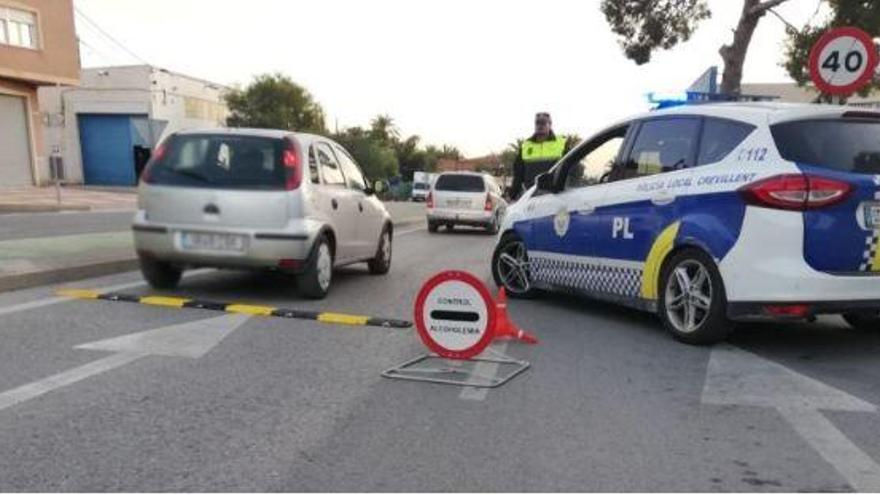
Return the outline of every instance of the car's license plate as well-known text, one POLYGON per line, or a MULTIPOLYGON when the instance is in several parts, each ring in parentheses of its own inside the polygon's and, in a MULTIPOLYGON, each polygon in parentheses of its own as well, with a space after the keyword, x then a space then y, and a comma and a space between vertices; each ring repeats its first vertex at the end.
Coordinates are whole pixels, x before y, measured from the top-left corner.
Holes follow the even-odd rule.
POLYGON ((864 214, 866 227, 870 229, 880 229, 880 202, 868 202, 864 204, 864 214))
POLYGON ((212 233, 198 232, 181 232, 181 244, 184 250, 190 250, 228 252, 244 252, 246 240, 245 236, 233 234, 212 233))
POLYGON ((456 208, 470 208, 470 200, 454 199, 450 199, 446 201, 447 207, 456 208))

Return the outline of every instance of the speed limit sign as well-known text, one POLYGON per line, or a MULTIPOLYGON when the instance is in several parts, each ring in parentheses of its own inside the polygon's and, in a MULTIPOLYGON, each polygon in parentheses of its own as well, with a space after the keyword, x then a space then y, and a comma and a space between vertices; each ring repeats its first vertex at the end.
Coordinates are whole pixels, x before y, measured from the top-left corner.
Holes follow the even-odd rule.
POLYGON ((858 28, 850 27, 843 27, 830 30, 823 35, 811 49, 809 60, 810 75, 817 88, 824 93, 835 95, 846 95, 854 93, 871 81, 878 64, 878 54, 871 36, 858 28))

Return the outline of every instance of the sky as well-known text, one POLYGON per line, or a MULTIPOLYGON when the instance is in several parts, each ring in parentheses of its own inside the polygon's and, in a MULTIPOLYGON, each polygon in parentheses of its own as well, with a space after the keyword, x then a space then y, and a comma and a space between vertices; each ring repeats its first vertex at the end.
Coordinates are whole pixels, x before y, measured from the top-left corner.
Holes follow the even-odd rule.
MULTIPOLYGON (((692 39, 668 51, 655 52, 650 63, 639 67, 624 57, 599 8, 600 0, 247 0, 74 0, 83 67, 145 63, 226 85, 246 85, 257 73, 282 72, 308 89, 325 110, 329 129, 367 125, 376 114, 390 114, 403 135, 419 134, 425 144, 451 144, 473 157, 504 149, 508 143, 531 134, 535 111, 550 111, 556 133, 577 133, 584 138, 615 121, 648 109, 648 91, 682 91, 710 65, 722 66, 717 48, 730 41, 742 7, 741 0, 708 0, 713 16, 700 24, 692 39), (113 37, 125 50, 106 38, 113 37)), ((753 38, 744 71, 744 82, 788 82, 781 64, 784 24, 769 14, 762 19, 753 38)), ((789 22, 799 27, 815 14, 819 0, 791 0, 776 9, 789 22)))

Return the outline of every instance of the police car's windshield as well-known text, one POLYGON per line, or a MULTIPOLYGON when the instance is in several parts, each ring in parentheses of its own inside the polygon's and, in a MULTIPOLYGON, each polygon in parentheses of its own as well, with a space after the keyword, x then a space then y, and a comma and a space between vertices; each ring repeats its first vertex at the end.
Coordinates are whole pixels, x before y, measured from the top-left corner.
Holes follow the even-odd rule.
POLYGON ((475 175, 451 174, 449 175, 442 175, 438 178, 434 188, 435 190, 444 191, 467 192, 485 192, 484 180, 479 176, 475 175))
POLYGON ((819 120, 797 121, 778 124, 771 127, 774 139, 783 158, 787 160, 810 165, 827 167, 843 171, 871 174, 880 174, 880 121, 874 120, 819 120))

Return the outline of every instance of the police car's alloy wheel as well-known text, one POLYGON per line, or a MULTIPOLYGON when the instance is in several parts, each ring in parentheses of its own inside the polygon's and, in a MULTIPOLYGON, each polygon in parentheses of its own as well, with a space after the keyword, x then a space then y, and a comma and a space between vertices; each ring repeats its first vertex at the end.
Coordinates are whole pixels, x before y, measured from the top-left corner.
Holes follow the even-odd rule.
POLYGON ((493 255, 492 266, 493 277, 497 286, 504 287, 506 294, 515 298, 527 298, 536 296, 536 292, 531 283, 528 254, 524 243, 516 234, 510 233, 502 237, 493 255))
POLYGON ((688 249, 678 253, 665 263, 661 278, 659 308, 659 313, 666 327, 678 340, 693 344, 710 344, 724 339, 732 327, 726 316, 726 298, 721 277, 712 259, 700 250, 688 249))
POLYGON ((299 291, 304 296, 313 299, 323 299, 329 291, 330 285, 332 278, 332 271, 333 259, 331 250, 328 239, 322 236, 318 241, 316 247, 309 264, 305 271, 298 278, 299 291))

